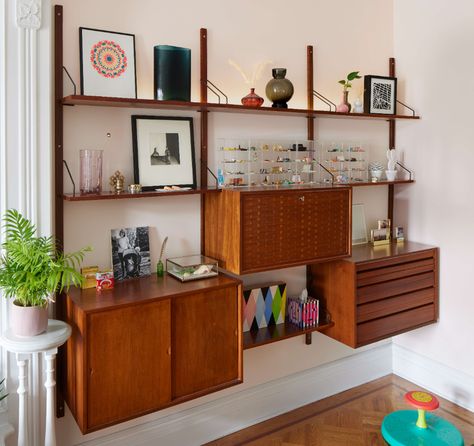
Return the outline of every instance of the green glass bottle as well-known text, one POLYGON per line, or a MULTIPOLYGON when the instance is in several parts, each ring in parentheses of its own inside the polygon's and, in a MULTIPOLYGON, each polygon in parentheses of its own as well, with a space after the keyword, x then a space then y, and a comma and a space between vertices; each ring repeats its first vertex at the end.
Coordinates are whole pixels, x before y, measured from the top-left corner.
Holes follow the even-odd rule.
POLYGON ((162 261, 160 259, 157 263, 156 271, 157 277, 163 277, 164 275, 164 266, 162 261))

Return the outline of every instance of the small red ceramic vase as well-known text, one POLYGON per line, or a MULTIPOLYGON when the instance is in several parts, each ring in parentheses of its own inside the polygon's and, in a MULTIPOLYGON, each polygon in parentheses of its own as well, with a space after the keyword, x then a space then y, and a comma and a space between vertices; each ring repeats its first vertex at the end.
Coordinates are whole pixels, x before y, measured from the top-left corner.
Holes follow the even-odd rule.
POLYGON ((241 103, 245 106, 254 107, 259 107, 263 104, 264 100, 264 99, 256 94, 255 93, 255 89, 251 88, 249 94, 241 99, 241 103))

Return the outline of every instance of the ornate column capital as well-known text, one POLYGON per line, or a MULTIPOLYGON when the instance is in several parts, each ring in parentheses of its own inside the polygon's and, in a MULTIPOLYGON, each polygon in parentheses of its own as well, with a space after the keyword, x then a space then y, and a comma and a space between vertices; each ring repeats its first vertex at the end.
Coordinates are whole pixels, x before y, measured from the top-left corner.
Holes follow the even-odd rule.
POLYGON ((17 8, 16 7, 17 17, 17 25, 19 28, 34 29, 39 29, 41 25, 41 0, 16 0, 17 8))

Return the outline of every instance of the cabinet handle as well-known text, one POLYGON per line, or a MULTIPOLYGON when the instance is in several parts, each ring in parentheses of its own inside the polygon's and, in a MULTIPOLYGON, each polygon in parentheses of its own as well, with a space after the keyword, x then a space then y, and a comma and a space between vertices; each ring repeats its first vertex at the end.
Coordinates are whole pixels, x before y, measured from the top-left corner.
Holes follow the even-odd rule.
POLYGON ((304 202, 305 200, 305 196, 301 196, 300 198, 299 196, 300 201, 304 202))
POLYGON ((168 355, 171 356, 171 347, 172 346, 168 347, 167 352, 168 355))

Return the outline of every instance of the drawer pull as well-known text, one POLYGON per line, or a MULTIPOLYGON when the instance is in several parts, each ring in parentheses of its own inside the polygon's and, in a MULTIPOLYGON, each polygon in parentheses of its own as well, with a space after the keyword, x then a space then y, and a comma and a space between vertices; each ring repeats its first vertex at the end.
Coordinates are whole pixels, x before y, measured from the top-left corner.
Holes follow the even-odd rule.
POLYGON ((299 196, 300 201, 304 202, 305 200, 305 196, 301 196, 300 198, 299 196))
POLYGON ((171 347, 168 347, 167 352, 168 355, 171 356, 171 347))

